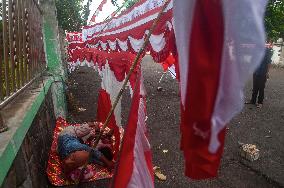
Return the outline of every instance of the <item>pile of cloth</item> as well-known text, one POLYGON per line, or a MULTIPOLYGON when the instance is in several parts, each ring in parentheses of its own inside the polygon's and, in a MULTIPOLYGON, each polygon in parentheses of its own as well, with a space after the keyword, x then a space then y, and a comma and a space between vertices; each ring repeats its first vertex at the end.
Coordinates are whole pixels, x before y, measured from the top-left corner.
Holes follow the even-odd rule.
MULTIPOLYGON (((69 124, 66 120, 62 118, 58 118, 56 122, 56 126, 54 131, 53 140, 49 156, 48 164, 47 169, 47 173, 50 183, 56 186, 65 186, 75 184, 79 182, 86 182, 93 181, 101 179, 111 178, 113 175, 112 169, 107 165, 102 162, 99 158, 101 158, 103 152, 103 157, 109 158, 106 160, 112 161, 113 157, 112 153, 114 145, 114 137, 112 134, 112 129, 106 128, 101 139, 95 149, 93 149, 93 145, 95 139, 89 136, 93 134, 86 134, 83 132, 88 132, 89 126, 88 124, 69 124), (72 166, 70 162, 70 157, 78 161, 74 156, 83 156, 86 151, 90 152, 90 156, 88 156, 90 161, 87 166, 82 165, 72 166), (77 137, 80 142, 76 140, 77 137), (107 151, 104 149, 109 149, 107 151)), ((99 131, 96 127, 90 132, 94 131, 94 135, 100 131, 102 127, 102 124, 98 124, 99 131)))

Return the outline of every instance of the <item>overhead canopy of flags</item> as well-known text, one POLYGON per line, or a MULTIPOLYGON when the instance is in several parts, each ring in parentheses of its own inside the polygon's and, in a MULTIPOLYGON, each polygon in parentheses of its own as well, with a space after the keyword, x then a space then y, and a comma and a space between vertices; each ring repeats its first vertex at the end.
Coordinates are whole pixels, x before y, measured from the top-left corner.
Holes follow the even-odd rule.
MULTIPOLYGON (((149 44, 143 53, 150 52, 156 62, 165 62, 169 56, 175 59, 180 87, 181 103, 181 149, 184 153, 185 163, 185 175, 193 179, 200 179, 216 177, 224 145, 225 127, 236 114, 242 109, 243 99, 243 89, 246 81, 260 62, 264 52, 265 40, 265 33, 263 23, 263 18, 267 0, 252 1, 242 0, 237 1, 225 0, 210 1, 206 0, 170 0, 151 37, 149 44)), ((100 56, 108 59, 104 66, 108 73, 100 74, 103 80, 114 80, 116 90, 105 90, 110 96, 114 96, 119 90, 119 84, 125 77, 116 77, 127 69, 125 65, 118 63, 128 57, 134 57, 142 46, 150 28, 165 2, 161 0, 142 0, 130 9, 118 16, 108 21, 89 26, 85 26, 82 31, 82 41, 70 41, 70 46, 77 42, 80 47, 71 47, 68 65, 71 72, 77 66, 87 65, 96 68, 101 66, 100 56), (117 62, 110 59, 120 57, 117 62), (84 48, 81 47, 83 40, 84 48), (121 52, 125 56, 120 56, 121 52)), ((122 185, 126 187, 153 187, 153 182, 150 156, 150 148, 146 134, 144 94, 140 94, 143 81, 140 68, 136 74, 135 84, 130 82, 132 93, 132 106, 127 129, 125 134, 129 136, 124 141, 121 148, 121 159, 118 166, 114 183, 115 187, 122 185), (139 88, 134 89, 138 82, 139 88)), ((120 116, 120 110, 115 112, 115 116, 120 116)))

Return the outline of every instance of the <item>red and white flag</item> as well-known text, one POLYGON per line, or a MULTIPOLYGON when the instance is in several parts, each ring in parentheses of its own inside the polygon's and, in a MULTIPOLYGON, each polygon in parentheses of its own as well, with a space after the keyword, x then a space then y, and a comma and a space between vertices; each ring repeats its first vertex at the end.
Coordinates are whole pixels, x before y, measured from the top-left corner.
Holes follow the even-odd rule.
POLYGON ((95 20, 98 15, 100 11, 102 11, 103 6, 107 3, 107 0, 102 0, 102 1, 96 10, 91 19, 90 22, 95 23, 95 20))
POLYGON ((265 33, 263 23, 263 19, 267 0, 250 1, 246 0, 240 0, 236 1, 228 0, 174 0, 174 23, 180 73, 181 107, 181 149, 183 150, 185 159, 185 174, 192 179, 200 179, 216 177, 223 149, 226 126, 229 122, 243 108, 243 89, 247 80, 251 75, 260 62, 264 54, 265 38, 265 33))
POLYGON ((147 137, 146 122, 145 124, 146 116, 146 101, 144 96, 143 98, 143 85, 142 87, 135 89, 132 99, 130 114, 127 127, 125 131, 124 138, 119 158, 118 164, 114 178, 112 187, 117 188, 153 188, 154 186, 153 168, 152 163, 151 150, 149 142, 147 137))

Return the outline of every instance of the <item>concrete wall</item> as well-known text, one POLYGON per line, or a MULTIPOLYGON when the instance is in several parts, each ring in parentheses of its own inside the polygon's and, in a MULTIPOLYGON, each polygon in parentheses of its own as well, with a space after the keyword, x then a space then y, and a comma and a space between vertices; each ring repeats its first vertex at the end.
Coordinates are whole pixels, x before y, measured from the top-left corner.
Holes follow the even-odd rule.
POLYGON ((31 126, 26 134, 18 152, 2 185, 2 188, 39 188, 48 187, 48 182, 47 177, 45 172, 47 163, 48 155, 52 141, 52 136, 55 124, 55 117, 53 111, 53 106, 51 92, 49 91, 39 109, 33 121, 31 126))
POLYGON ((45 172, 48 155, 52 140, 52 134, 55 124, 55 119, 60 116, 66 118, 66 110, 65 87, 64 82, 66 78, 66 71, 62 64, 58 25, 56 15, 55 0, 41 0, 41 7, 43 14, 43 30, 47 68, 45 73, 48 77, 37 79, 31 86, 27 88, 3 109, 0 110, 6 125, 8 126, 8 131, 0 134, 0 187, 7 188, 22 187, 35 188, 48 187, 47 177, 45 172))
POLYGON ((58 22, 56 16, 57 13, 54 0, 42 0, 40 5, 42 9, 43 13, 43 31, 45 48, 47 65, 47 70, 49 74, 51 74, 56 81, 52 86, 52 91, 53 103, 55 107, 54 109, 55 111, 56 117, 66 117, 66 112, 67 108, 66 104, 65 91, 64 84, 61 82, 66 80, 66 70, 63 65, 61 51, 61 46, 65 44, 60 44, 60 37, 59 33, 58 22))

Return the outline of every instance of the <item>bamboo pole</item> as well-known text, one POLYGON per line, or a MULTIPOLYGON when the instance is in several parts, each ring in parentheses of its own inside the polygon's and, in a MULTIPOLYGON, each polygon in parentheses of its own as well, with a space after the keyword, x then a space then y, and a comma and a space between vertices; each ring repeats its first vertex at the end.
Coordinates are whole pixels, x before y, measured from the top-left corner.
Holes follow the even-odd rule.
POLYGON ((144 51, 146 47, 149 43, 150 36, 151 36, 159 20, 168 4, 169 4, 170 0, 166 0, 165 4, 164 5, 158 15, 151 27, 147 36, 142 46, 137 54, 133 64, 132 65, 129 72, 128 73, 121 88, 109 113, 103 125, 102 130, 99 135, 96 139, 95 142, 94 147, 96 147, 98 143, 101 138, 102 134, 106 128, 115 109, 125 89, 130 77, 137 65, 139 61, 140 57, 144 51))

